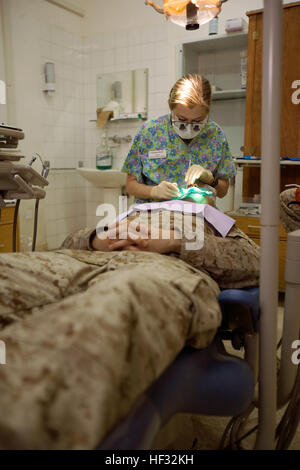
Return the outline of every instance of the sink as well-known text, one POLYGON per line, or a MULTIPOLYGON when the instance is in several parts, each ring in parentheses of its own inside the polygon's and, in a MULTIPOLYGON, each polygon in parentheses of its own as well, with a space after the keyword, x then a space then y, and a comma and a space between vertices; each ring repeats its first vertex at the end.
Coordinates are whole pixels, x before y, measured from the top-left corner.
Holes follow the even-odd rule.
POLYGON ((127 175, 118 170, 111 169, 107 170, 101 170, 90 168, 86 168, 82 167, 76 169, 79 174, 95 186, 99 188, 120 188, 126 185, 126 181, 127 175))

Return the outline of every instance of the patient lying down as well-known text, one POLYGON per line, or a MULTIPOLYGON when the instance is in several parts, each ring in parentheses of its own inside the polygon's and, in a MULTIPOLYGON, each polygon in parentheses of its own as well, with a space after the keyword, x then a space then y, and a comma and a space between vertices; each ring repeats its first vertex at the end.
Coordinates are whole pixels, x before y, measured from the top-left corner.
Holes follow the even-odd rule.
MULTIPOLYGON (((120 251, 151 252, 178 257, 194 267, 210 275, 218 284, 222 288, 238 288, 259 285, 259 247, 237 227, 233 226, 226 233, 226 237, 222 237, 218 230, 218 224, 212 225, 200 213, 201 217, 187 212, 183 214, 178 212, 181 207, 175 206, 175 210, 160 209, 143 211, 137 210, 127 218, 113 224, 103 232, 93 229, 85 229, 69 236, 63 243, 62 248, 77 249, 85 249, 105 252, 120 251)), ((207 197, 207 202, 214 207, 214 200, 207 197)), ((221 220, 219 224, 222 228, 222 217, 226 218, 225 214, 219 213, 221 220)), ((195 203, 187 198, 184 202, 191 202, 195 208, 195 203)))
MULTIPOLYGON (((194 241, 180 228, 174 212, 170 214, 171 225, 170 236, 167 240, 162 214, 168 211, 160 211, 162 218, 157 222, 158 236, 152 239, 147 224, 139 220, 137 231, 140 236, 136 237, 123 219, 117 226, 113 237, 114 226, 98 237, 94 229, 83 229, 68 237, 60 249, 51 252, 4 254, 0 255, 0 340, 6 344, 6 365, 0 368, 0 449, 93 449, 130 409, 138 398, 174 360, 185 345, 200 348, 206 347, 212 340, 221 321, 221 313, 217 299, 220 287, 239 287, 259 284, 259 248, 244 234, 233 226, 224 238, 204 218, 204 244, 200 249, 189 250, 186 243, 194 241)), ((192 215, 193 228, 197 225, 196 215, 192 215)), ((137 214, 132 214, 126 219, 133 221, 137 214)))

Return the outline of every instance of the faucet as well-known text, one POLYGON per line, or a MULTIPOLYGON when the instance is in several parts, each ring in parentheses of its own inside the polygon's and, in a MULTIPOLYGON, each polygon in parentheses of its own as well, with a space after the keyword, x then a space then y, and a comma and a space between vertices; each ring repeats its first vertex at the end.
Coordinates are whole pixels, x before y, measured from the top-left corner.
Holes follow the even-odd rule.
POLYGON ((128 135, 125 137, 120 137, 116 135, 112 136, 114 137, 109 137, 108 141, 109 140, 115 144, 121 145, 119 144, 124 143, 130 143, 132 139, 133 138, 129 135, 128 135))
MULTIPOLYGON (((39 158, 42 164, 42 169, 41 176, 45 178, 45 180, 48 176, 50 169, 50 161, 43 161, 42 157, 37 153, 36 154, 39 158)), ((29 163, 30 167, 36 159, 37 158, 33 156, 31 162, 29 163)))

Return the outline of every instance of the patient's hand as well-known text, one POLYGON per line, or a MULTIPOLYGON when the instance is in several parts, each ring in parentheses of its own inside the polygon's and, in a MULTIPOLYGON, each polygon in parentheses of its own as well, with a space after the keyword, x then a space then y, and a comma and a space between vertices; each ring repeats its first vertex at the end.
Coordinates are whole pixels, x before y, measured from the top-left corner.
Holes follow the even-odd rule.
POLYGON ((96 235, 93 239, 91 244, 93 249, 96 251, 101 251, 105 252, 110 251, 109 248, 109 238, 103 239, 100 238, 96 235))
POLYGON ((155 238, 151 238, 151 229, 145 224, 132 224, 132 222, 128 224, 127 219, 126 219, 115 226, 111 228, 101 236, 106 237, 103 241, 97 237, 93 240, 93 248, 100 251, 147 251, 161 253, 180 252, 181 246, 181 240, 175 238, 175 232, 161 229, 160 228, 155 238))
POLYGON ((96 235, 92 241, 92 248, 97 251, 102 251, 107 252, 112 251, 111 245, 114 241, 118 241, 121 235, 127 233, 127 229, 128 225, 127 219, 116 223, 110 226, 108 230, 96 234, 96 235))

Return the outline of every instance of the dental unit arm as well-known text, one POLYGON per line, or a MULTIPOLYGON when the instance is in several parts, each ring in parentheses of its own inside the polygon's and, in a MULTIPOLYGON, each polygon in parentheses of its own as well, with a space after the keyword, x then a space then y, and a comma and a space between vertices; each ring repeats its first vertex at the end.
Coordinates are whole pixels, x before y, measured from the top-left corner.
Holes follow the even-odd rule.
POLYGON ((13 229, 13 251, 16 252, 16 231, 18 212, 21 199, 36 199, 35 210, 34 231, 33 236, 32 251, 36 250, 35 249, 39 200, 45 198, 46 192, 42 189, 49 184, 47 178, 49 171, 49 166, 42 162, 43 166, 42 175, 31 167, 36 158, 33 158, 29 165, 14 163, 24 157, 19 155, 17 149, 18 145, 18 141, 24 139, 24 133, 21 129, 0 125, 0 221, 1 219, 1 209, 6 207, 6 201, 11 200, 17 200, 15 209, 13 229))

